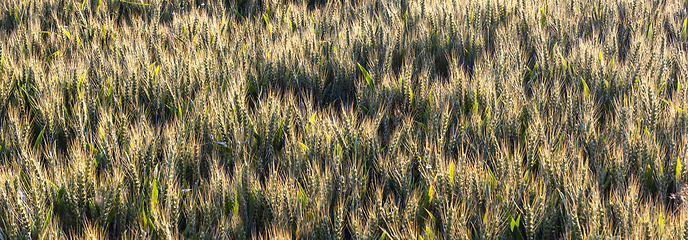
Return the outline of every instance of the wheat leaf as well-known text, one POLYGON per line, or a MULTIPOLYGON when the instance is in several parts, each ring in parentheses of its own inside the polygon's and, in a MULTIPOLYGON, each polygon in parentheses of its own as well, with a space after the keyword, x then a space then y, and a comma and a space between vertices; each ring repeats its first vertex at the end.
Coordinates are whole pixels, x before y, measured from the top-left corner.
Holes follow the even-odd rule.
POLYGON ((588 86, 584 78, 581 78, 581 79, 583 86, 586 99, 588 96, 589 98, 589 93, 590 91, 588 86))
POLYGON ((676 180, 680 179, 680 175, 682 171, 682 166, 681 161, 679 156, 677 159, 677 163, 675 172, 675 176, 676 180))
POLYGON ((359 63, 357 63, 364 76, 366 80, 366 81, 371 89, 374 89, 374 83, 372 78, 366 69, 359 63))
POLYGON ((137 5, 144 6, 149 6, 150 4, 143 3, 131 2, 123 0, 120 0, 120 1, 125 3, 137 5))
POLYGON ((39 147, 43 140, 43 137, 46 126, 45 128, 45 125, 39 134, 34 144, 34 149, 38 150, 39 147))
POLYGON ((453 183, 454 180, 455 174, 455 168, 453 162, 451 162, 449 167, 449 171, 450 179, 453 183))

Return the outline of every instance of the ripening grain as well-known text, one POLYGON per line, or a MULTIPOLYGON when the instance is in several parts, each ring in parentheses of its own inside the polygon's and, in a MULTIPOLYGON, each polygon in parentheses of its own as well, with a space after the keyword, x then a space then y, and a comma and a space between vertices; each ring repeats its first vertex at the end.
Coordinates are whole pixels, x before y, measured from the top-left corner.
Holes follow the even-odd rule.
POLYGON ((0 239, 534 239, 688 239, 688 128, 688 0, 641 0, 309 0, 0 0, 0 239))

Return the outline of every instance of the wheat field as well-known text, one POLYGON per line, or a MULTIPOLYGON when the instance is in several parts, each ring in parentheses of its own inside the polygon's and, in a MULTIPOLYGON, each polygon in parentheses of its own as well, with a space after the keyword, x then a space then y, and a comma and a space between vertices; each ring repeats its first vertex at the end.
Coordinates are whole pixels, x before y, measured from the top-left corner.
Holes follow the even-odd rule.
POLYGON ((1 0, 0 5, 0 240, 21 239, 588 239, 688 239, 688 112, 688 0, 253 0, 1 0))

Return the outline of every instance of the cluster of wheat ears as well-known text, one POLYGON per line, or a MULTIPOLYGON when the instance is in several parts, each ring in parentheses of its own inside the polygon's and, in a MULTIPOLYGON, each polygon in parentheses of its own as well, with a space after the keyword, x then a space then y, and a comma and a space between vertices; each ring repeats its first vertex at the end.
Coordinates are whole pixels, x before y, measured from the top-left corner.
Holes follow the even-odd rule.
POLYGON ((596 239, 688 239, 688 128, 688 1, 684 0, 302 0, 1 0, 0 5, 0 239, 596 239))

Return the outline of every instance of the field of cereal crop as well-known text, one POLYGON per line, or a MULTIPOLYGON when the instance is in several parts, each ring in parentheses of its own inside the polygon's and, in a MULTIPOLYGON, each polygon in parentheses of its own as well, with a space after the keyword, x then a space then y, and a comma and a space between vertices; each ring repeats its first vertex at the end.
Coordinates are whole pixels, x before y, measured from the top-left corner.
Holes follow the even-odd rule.
POLYGON ((688 11, 688 0, 230 0, 1 0, 0 5, 0 240, 21 239, 590 239, 688 239, 688 11))

